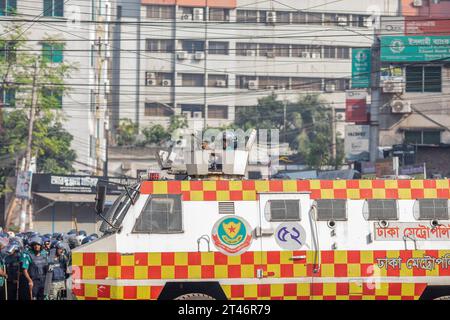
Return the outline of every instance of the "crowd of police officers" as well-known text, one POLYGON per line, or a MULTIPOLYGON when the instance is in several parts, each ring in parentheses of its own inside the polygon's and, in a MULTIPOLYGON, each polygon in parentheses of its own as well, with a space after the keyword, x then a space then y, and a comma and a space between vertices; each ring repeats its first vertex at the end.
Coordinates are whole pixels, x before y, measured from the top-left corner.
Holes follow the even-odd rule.
POLYGON ((59 233, 41 235, 37 232, 32 231, 23 233, 4 232, 0 228, 0 300, 61 300, 65 298, 67 292, 66 281, 71 275, 71 249, 97 239, 98 235, 94 234, 87 236, 86 232, 82 231, 71 230, 67 234, 59 233))

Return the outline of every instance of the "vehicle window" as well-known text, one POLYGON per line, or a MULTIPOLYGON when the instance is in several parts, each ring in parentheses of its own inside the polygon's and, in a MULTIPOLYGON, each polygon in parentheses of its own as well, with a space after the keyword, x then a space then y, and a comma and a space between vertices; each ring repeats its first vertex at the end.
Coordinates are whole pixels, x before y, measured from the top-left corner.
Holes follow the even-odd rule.
POLYGON ((397 205, 397 201, 394 199, 368 199, 367 202, 367 209, 364 215, 365 215, 366 220, 397 220, 398 218, 397 205))
POLYGON ((265 207, 265 216, 268 221, 300 221, 300 204, 299 200, 269 200, 265 207))
MULTIPOLYGON (((116 200, 111 207, 106 213, 105 218, 108 222, 116 228, 120 227, 132 203, 131 199, 126 192, 123 192, 116 200)), ((132 200, 136 202, 140 194, 139 190, 141 185, 136 184, 129 190, 132 200)), ((101 225, 99 230, 104 233, 109 233, 115 230, 104 221, 101 225)))
POLYGON ((340 221, 347 221, 346 204, 346 200, 342 199, 321 199, 316 201, 317 205, 317 220, 322 221, 327 221, 331 220, 340 221))
POLYGON ((418 217, 416 214, 416 219, 421 220, 450 220, 449 213, 449 201, 446 199, 418 199, 418 217))
POLYGON ((182 216, 181 195, 151 195, 148 199, 134 227, 133 232, 139 233, 165 234, 170 233, 179 233, 183 232, 182 225, 182 216))

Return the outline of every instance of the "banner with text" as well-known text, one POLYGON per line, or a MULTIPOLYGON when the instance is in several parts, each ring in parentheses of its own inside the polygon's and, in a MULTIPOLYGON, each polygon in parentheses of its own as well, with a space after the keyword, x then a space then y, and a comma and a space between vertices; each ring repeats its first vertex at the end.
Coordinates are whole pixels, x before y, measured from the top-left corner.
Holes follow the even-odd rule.
POLYGON ((352 48, 352 75, 351 88, 369 88, 371 81, 371 48, 352 48))
POLYGON ((416 62, 442 60, 450 60, 450 36, 383 36, 381 39, 381 61, 388 62, 416 62))

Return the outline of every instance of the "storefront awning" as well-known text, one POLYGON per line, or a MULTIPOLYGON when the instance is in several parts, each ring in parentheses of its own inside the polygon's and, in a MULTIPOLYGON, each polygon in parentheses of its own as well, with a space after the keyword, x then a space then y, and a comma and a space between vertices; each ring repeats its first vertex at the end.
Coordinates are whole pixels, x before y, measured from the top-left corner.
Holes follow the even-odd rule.
MULTIPOLYGON (((34 193, 34 195, 50 200, 53 202, 62 202, 83 203, 94 203, 96 195, 94 194, 84 194, 64 193, 34 193)), ((105 203, 110 203, 114 202, 118 195, 107 195, 105 203)))

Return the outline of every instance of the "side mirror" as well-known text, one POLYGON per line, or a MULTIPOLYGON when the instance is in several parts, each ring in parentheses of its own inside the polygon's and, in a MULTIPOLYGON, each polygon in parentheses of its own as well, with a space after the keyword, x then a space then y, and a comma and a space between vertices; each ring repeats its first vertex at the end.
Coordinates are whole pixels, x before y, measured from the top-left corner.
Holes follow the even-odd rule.
POLYGON ((97 185, 96 190, 95 206, 95 210, 97 214, 102 214, 104 210, 105 205, 106 193, 107 189, 107 185, 99 182, 97 185))

